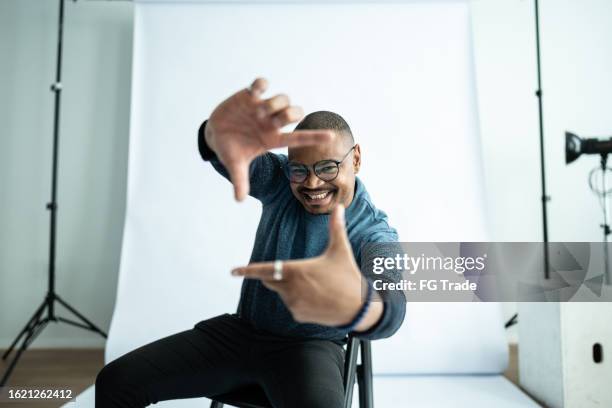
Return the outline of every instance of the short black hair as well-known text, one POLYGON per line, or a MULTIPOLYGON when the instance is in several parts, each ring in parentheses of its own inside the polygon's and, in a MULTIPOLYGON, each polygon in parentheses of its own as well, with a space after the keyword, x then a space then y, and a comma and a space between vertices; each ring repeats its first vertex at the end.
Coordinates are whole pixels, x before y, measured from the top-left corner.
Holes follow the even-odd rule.
POLYGON ((316 111, 305 116, 296 127, 295 130, 312 130, 316 129, 327 130, 331 130, 338 134, 347 138, 346 141, 352 145, 354 144, 354 140, 352 132, 347 122, 339 114, 329 111, 316 111))

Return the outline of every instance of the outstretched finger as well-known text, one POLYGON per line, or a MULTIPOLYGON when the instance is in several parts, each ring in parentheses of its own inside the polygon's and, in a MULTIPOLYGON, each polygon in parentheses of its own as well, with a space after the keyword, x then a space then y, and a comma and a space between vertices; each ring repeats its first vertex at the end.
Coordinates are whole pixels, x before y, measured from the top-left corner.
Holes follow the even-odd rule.
POLYGON ((345 209, 344 204, 340 203, 334 207, 332 211, 329 223, 329 240, 328 249, 332 251, 345 250, 351 246, 346 232, 345 209))
POLYGON ((266 79, 259 77, 260 78, 256 78, 253 82, 247 89, 249 93, 255 97, 260 97, 266 90, 268 86, 268 83, 266 79))
POLYGON ((288 124, 295 122, 301 119, 304 115, 302 108, 297 106, 290 106, 276 113, 272 118, 272 122, 277 128, 281 128, 288 124))
POLYGON ((283 147, 297 147, 313 145, 332 142, 336 136, 331 130, 300 130, 287 133, 282 133, 278 145, 272 148, 283 147))
POLYGON ((293 266, 296 261, 282 261, 282 272, 280 280, 275 278, 275 262, 263 262, 253 263, 246 266, 234 268, 231 273, 235 276, 242 276, 246 278, 257 279, 268 282, 282 282, 287 280, 293 270, 293 266))
POLYGON ((232 183, 234 188, 234 192, 236 201, 242 201, 247 195, 249 191, 249 178, 248 174, 249 170, 249 165, 245 162, 235 162, 227 166, 230 177, 232 183))
POLYGON ((262 118, 266 116, 273 115, 289 107, 290 105, 289 97, 284 94, 279 94, 267 99, 261 101, 258 110, 260 118, 262 118))

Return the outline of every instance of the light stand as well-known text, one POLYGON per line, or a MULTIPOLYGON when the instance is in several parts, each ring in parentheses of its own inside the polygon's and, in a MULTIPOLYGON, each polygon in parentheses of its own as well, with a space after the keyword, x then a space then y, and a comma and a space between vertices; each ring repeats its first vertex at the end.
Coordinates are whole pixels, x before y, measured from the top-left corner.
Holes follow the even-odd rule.
POLYGON ((61 75, 64 10, 64 0, 59 0, 59 15, 56 72, 56 80, 50 87, 55 96, 54 104, 53 147, 51 201, 46 205, 46 209, 50 211, 50 235, 48 276, 48 291, 46 297, 11 345, 2 356, 3 361, 7 358, 22 338, 21 344, 17 352, 0 381, 0 386, 4 386, 22 354, 46 326, 50 322, 62 322, 98 333, 106 338, 106 334, 75 309, 58 296, 55 292, 56 231, 57 215, 57 202, 56 198, 58 159, 60 99, 62 88, 61 75), (59 303, 80 320, 80 322, 56 316, 54 307, 55 301, 59 303))
MULTIPOLYGON (((541 63, 540 29, 539 8, 539 0, 534 0, 535 18, 536 47, 537 67, 537 89, 535 94, 538 99, 539 125, 540 161, 541 197, 542 221, 543 225, 543 249, 544 253, 543 260, 544 279, 550 279, 549 266, 550 265, 549 258, 547 204, 551 197, 547 195, 546 188, 545 163, 544 140, 543 111, 543 97, 542 86, 541 63)), ((506 322, 505 327, 508 328, 517 323, 518 313, 516 313, 506 322)))
POLYGON ((589 185, 592 191, 601 197, 601 203, 603 214, 603 224, 599 225, 603 228, 604 256, 604 268, 605 284, 611 284, 612 280, 610 273, 608 239, 611 232, 610 226, 608 222, 609 217, 608 210, 608 197, 610 193, 607 187, 607 179, 606 181, 607 171, 612 170, 607 167, 607 161, 608 153, 601 153, 600 167, 596 167, 590 172, 589 181, 589 185), (602 175, 601 186, 601 190, 598 190, 594 181, 594 177, 597 171, 601 171, 602 175))
POLYGON ((550 199, 546 192, 545 164, 544 143, 543 110, 543 99, 541 73, 541 59, 540 40, 539 17, 539 0, 535 0, 535 20, 536 40, 537 62, 537 71, 538 87, 536 94, 538 99, 539 115, 539 130, 540 152, 540 171, 542 195, 541 196, 542 210, 544 253, 544 275, 545 279, 549 279, 549 259, 547 213, 547 203, 550 199))
POLYGON ((608 221, 609 216, 608 211, 608 195, 612 193, 612 189, 608 190, 606 177, 608 171, 612 171, 612 169, 607 168, 607 160, 608 154, 612 152, 612 137, 607 139, 587 138, 582 138, 570 132, 566 132, 565 137, 565 158, 566 164, 570 164, 579 158, 582 154, 596 154, 600 155, 600 166, 593 169, 589 175, 589 188, 596 194, 601 197, 601 203, 603 214, 603 224, 601 224, 604 236, 604 279, 606 284, 612 284, 612 276, 610 275, 609 258, 608 237, 611 231, 608 221), (598 171, 602 172, 601 190, 599 190, 594 179, 598 171))

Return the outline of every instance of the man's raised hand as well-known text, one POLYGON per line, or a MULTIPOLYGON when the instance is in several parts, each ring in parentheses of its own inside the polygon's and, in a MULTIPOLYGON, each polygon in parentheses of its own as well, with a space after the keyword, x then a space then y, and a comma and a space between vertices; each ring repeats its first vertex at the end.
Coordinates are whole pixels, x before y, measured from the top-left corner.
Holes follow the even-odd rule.
POLYGON ((325 130, 303 130, 286 133, 279 131, 284 126, 298 121, 304 116, 301 107, 291 105, 287 95, 281 94, 265 99, 260 98, 267 88, 267 81, 262 78, 257 78, 250 87, 237 92, 225 100, 215 108, 208 121, 205 128, 205 138, 207 143, 227 169, 234 187, 235 199, 241 202, 249 192, 249 165, 253 159, 271 149, 286 146, 293 147, 310 145, 328 142, 333 138, 333 132, 325 130))

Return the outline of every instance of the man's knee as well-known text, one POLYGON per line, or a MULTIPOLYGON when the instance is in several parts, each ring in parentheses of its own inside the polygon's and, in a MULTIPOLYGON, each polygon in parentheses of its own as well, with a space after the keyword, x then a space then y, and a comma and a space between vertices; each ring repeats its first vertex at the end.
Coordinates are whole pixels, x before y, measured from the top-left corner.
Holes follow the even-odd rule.
POLYGON ((293 408, 342 408, 344 401, 344 394, 336 390, 326 389, 322 389, 305 390, 301 395, 296 396, 295 401, 292 401, 290 406, 293 408))
POLYGON ((101 407, 143 407, 149 404, 146 397, 138 392, 140 388, 133 382, 139 378, 134 371, 133 362, 129 359, 119 358, 104 366, 96 376, 95 389, 96 408, 101 407))
POLYGON ((96 383, 95 381, 96 390, 107 391, 116 389, 122 385, 127 369, 126 364, 120 360, 115 360, 104 366, 99 372, 96 377, 96 383))

